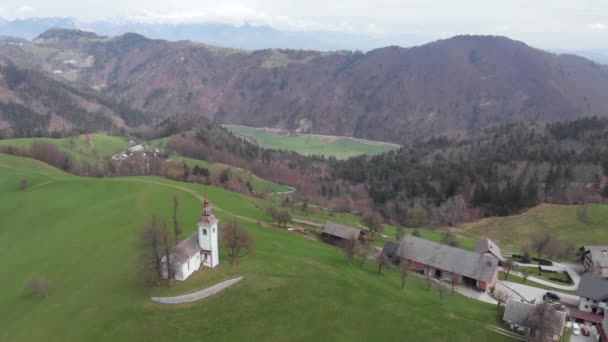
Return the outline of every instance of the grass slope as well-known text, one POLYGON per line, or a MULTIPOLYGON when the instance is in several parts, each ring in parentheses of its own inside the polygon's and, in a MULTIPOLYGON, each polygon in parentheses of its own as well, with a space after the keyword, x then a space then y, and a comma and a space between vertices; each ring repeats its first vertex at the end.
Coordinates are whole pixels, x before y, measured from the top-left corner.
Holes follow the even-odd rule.
MULTIPOLYGON (((96 179, 71 176, 31 160, 0 154, 0 252, 2 281, 0 289, 0 341, 35 341, 52 339, 61 341, 242 340, 284 341, 289 340, 374 340, 501 341, 507 338, 487 329, 487 325, 496 323, 497 313, 494 306, 481 303, 457 295, 449 296, 442 307, 436 291, 426 292, 422 280, 413 277, 404 291, 398 287, 398 275, 392 271, 379 276, 370 262, 364 269, 348 266, 339 250, 295 233, 275 228, 263 228, 254 221, 269 219, 264 212, 267 202, 214 188, 175 182, 156 177, 139 177, 116 179, 96 179), (242 259, 235 269, 226 263, 225 251, 221 250, 222 263, 217 269, 200 271, 193 278, 170 289, 147 290, 138 286, 134 270, 137 257, 136 238, 138 230, 152 212, 169 217, 173 193, 180 198, 180 218, 185 236, 193 231, 200 212, 200 201, 189 191, 208 195, 217 207, 247 217, 240 222, 254 237, 256 252, 242 259), (149 302, 149 295, 180 294, 203 288, 236 275, 245 275, 243 282, 217 295, 189 305, 166 306, 149 302), (53 284, 53 291, 48 298, 29 298, 20 293, 23 282, 30 274, 45 274, 53 284), (18 190, 18 181, 27 176, 32 186, 24 191, 18 190)), ((223 223, 231 219, 231 215, 216 209, 215 213, 223 223)))
MULTIPOLYGON (((204 167, 208 169, 212 176, 216 177, 220 175, 223 170, 230 169, 231 176, 238 178, 243 183, 250 182, 254 191, 258 192, 273 193, 282 193, 289 192, 293 190, 291 187, 272 182, 262 178, 258 177, 247 170, 220 163, 183 157, 177 154, 172 154, 169 159, 180 160, 186 163, 189 167, 193 167, 196 165, 204 167)), ((166 151, 169 138, 162 138, 150 141, 150 145, 166 151)))
POLYGON ((33 142, 45 142, 55 145, 68 154, 75 158, 76 162, 85 161, 95 165, 99 165, 107 158, 127 148, 131 145, 127 139, 122 137, 111 136, 103 134, 88 134, 80 136, 63 138, 21 138, 0 140, 0 146, 30 147, 33 142))
POLYGON ((608 206, 597 204, 582 206, 575 206, 542 204, 519 215, 504 217, 493 217, 462 225, 459 230, 463 235, 480 237, 485 236, 492 238, 499 244, 504 251, 519 251, 523 243, 531 241, 535 237, 547 233, 553 236, 580 246, 585 244, 604 245, 608 244, 608 206))
POLYGON ((292 150, 304 155, 318 155, 333 156, 339 159, 344 159, 363 154, 377 154, 389 151, 398 148, 398 145, 380 142, 359 139, 347 137, 330 136, 307 134, 287 134, 262 128, 228 125, 224 126, 236 134, 252 139, 257 142, 262 147, 275 149, 292 150))

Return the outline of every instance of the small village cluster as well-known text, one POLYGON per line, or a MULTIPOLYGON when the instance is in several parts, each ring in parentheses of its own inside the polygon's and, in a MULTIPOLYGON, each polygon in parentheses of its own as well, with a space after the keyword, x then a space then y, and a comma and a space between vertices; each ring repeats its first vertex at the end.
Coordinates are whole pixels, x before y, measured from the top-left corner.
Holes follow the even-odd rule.
MULTIPOLYGON (((483 239, 476 244, 474 252, 431 241, 411 235, 405 235, 399 243, 390 241, 386 243, 382 251, 393 264, 398 265, 405 261, 411 271, 437 280, 451 283, 483 293, 493 292, 499 281, 499 274, 507 259, 501 252, 500 247, 490 239, 483 239)), ((582 246, 579 252, 581 265, 584 271, 580 278, 576 292, 577 302, 561 300, 560 295, 550 292, 543 296, 543 301, 550 302, 554 309, 549 316, 542 318, 547 321, 553 340, 560 340, 564 331, 564 327, 568 326, 576 334, 587 335, 595 341, 608 341, 608 246, 582 246)), ((176 280, 184 281, 202 267, 213 268, 219 265, 218 219, 212 214, 210 202, 205 198, 202 209, 202 214, 197 223, 197 231, 174 247, 168 258, 163 258, 164 266, 163 275, 169 278, 168 267, 173 270, 173 276, 176 280)), ((506 301, 503 317, 504 323, 513 330, 528 336, 534 334, 531 319, 541 302, 514 298, 510 298, 506 301)), ((321 237, 323 241, 337 245, 348 239, 362 240, 369 239, 365 231, 328 221, 323 227, 321 237)))
MULTIPOLYGON (((507 259, 501 253, 499 246, 490 239, 483 239, 476 244, 474 252, 431 241, 406 234, 399 243, 390 241, 385 244, 382 252, 397 266, 405 257, 411 271, 482 292, 491 292, 496 288, 501 268, 507 259)), ((565 325, 569 326, 574 335, 588 336, 590 341, 608 341, 608 246, 582 246, 579 252, 583 275, 581 277, 574 298, 579 297, 574 301, 568 301, 565 306, 558 293, 548 292, 543 298, 555 307, 545 318, 553 340, 561 340, 565 325)), ((529 301, 510 297, 505 304, 503 320, 510 328, 527 336, 534 334, 532 320, 540 302, 535 300, 529 301)), ((336 244, 345 239, 365 239, 367 234, 363 230, 329 222, 324 227, 322 236, 325 241, 336 244)))

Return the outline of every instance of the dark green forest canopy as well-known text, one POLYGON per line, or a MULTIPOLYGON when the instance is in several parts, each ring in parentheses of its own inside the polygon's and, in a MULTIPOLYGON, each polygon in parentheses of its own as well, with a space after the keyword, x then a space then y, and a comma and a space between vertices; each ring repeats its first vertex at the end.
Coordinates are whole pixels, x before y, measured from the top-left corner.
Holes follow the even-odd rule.
MULTIPOLYGON (((396 203, 412 205, 415 199, 420 199, 428 208, 437 207, 460 195, 469 207, 481 207, 486 215, 508 215, 532 206, 542 200, 565 203, 596 199, 604 183, 602 179, 608 168, 608 120, 591 117, 568 122, 549 124, 544 127, 519 123, 490 128, 470 137, 460 138, 439 137, 394 151, 371 157, 362 156, 343 161, 333 161, 333 177, 345 179, 353 183, 364 183, 375 206, 387 216, 393 216, 396 203)), ((407 209, 397 205, 402 211, 407 209)))

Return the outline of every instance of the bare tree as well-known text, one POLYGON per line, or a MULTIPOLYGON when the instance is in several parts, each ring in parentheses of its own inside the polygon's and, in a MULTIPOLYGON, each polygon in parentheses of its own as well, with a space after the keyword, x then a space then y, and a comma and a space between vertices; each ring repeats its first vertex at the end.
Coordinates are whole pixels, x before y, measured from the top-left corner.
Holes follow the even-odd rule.
POLYGON ((402 244, 399 249, 399 268, 400 274, 401 286, 402 290, 405 287, 407 279, 410 269, 410 262, 407 257, 407 251, 403 245, 404 244, 402 244))
POLYGON ((339 246, 343 249, 349 263, 351 266, 355 254, 357 253, 357 249, 359 248, 359 242, 357 236, 352 235, 350 238, 344 239, 342 239, 339 244, 339 246))
POLYGON ((167 227, 167 223, 164 219, 161 224, 161 228, 162 242, 164 255, 165 256, 161 257, 162 267, 166 270, 167 281, 167 285, 171 288, 172 280, 175 275, 175 265, 177 261, 176 258, 171 258, 171 251, 175 244, 173 238, 174 236, 171 235, 167 227))
POLYGON ((455 287, 457 283, 458 284, 460 280, 460 276, 456 273, 455 274, 454 269, 452 269, 451 274, 450 281, 451 287, 451 291, 452 295, 455 291, 455 287))
POLYGON ((22 190, 26 190, 28 188, 29 184, 29 182, 27 178, 22 178, 19 183, 19 189, 22 190))
POLYGON ((178 213, 179 201, 176 195, 173 195, 173 230, 175 242, 179 241, 179 237, 182 231, 178 219, 178 213))
POLYGON ((432 275, 431 273, 432 269, 430 266, 426 265, 425 265, 424 269, 425 271, 426 289, 428 291, 429 291, 432 283, 432 275))
POLYGON ((371 211, 367 211, 363 214, 362 219, 362 221, 363 225, 367 227, 370 231, 373 238, 377 233, 381 233, 385 230, 384 229, 382 225, 382 218, 378 213, 371 211))
POLYGON ((458 247, 460 243, 454 233, 450 231, 446 231, 443 235, 441 241, 442 244, 445 244, 454 247, 458 247))
POLYGON ((157 219, 154 214, 151 218, 149 223, 145 225, 140 235, 140 243, 143 250, 141 261, 140 270, 142 273, 142 279, 147 284, 158 284, 162 278, 163 274, 162 260, 163 244, 163 235, 158 226, 157 219))
POLYGON ((532 246, 531 246, 537 253, 539 258, 542 257, 542 254, 545 250, 551 239, 551 237, 549 234, 545 234, 537 237, 532 240, 532 246))
POLYGON ((525 283, 527 279, 530 275, 530 273, 526 271, 522 271, 521 273, 522 273, 523 282, 525 283))
POLYGON ((243 256, 251 252, 253 246, 253 242, 252 238, 248 232, 240 227, 236 222, 231 222, 221 228, 221 240, 224 247, 228 250, 228 254, 231 258, 232 265, 236 266, 238 258, 243 256))
POLYGON ((443 305, 443 301, 446 293, 446 289, 441 282, 437 282, 436 285, 437 283, 438 292, 440 300, 440 304, 443 305))
POLYGON ((398 241, 400 241, 405 234, 405 229, 403 227, 397 226, 395 232, 395 239, 398 241))
POLYGON ((507 302, 510 298, 510 294, 506 291, 498 289, 495 289, 493 292, 494 297, 497 301, 497 307, 498 309, 501 305, 502 304, 507 302))
POLYGON ((505 272, 505 280, 507 280, 509 275, 515 268, 515 264, 513 260, 509 259, 507 259, 502 263, 502 267, 505 272))
POLYGON ((271 216, 272 220, 277 222, 279 224, 285 226, 292 221, 292 217, 290 211, 287 209, 279 209, 272 207, 271 207, 267 209, 267 213, 271 216))
POLYGON ((537 305, 533 313, 527 318, 527 322, 530 327, 536 340, 541 342, 552 341, 553 336, 558 332, 561 325, 557 316, 557 312, 554 306, 551 303, 543 302, 537 305))
POLYGON ((376 261, 378 265, 378 273, 381 274, 382 272, 382 268, 387 266, 390 265, 390 260, 385 253, 381 252, 376 256, 376 261))
POLYGON ((51 284, 45 276, 39 275, 35 275, 30 277, 24 282, 23 289, 24 293, 28 295, 35 296, 47 297, 50 292, 51 288, 51 284))
POLYGON ((356 254, 359 255, 360 259, 360 266, 362 269, 365 263, 365 262, 370 254, 370 250, 368 244, 363 240, 358 243, 358 247, 356 249, 356 254))

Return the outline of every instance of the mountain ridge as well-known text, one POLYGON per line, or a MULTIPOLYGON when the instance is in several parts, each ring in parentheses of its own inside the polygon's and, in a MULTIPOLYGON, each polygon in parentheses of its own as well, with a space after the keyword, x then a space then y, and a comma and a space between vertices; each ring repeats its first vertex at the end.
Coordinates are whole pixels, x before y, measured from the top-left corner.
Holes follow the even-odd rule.
MULTIPOLYGON (((40 65, 50 65, 47 70, 70 76, 76 81, 103 92, 117 101, 142 111, 165 114, 196 113, 222 123, 269 127, 404 143, 434 135, 467 133, 489 126, 512 122, 554 122, 589 116, 608 116, 608 101, 604 89, 608 89, 608 72, 606 67, 577 56, 552 54, 505 37, 462 35, 411 48, 392 46, 373 50, 366 53, 348 51, 328 52, 280 49, 248 51, 217 47, 186 41, 173 42, 149 38, 133 33, 110 37, 69 30, 49 30, 19 51, 23 53, 39 48, 57 52, 44 58, 28 55, 40 65), (71 54, 72 59, 65 59, 65 54, 71 54)), ((9 55, 20 47, 0 49, 9 55)))

